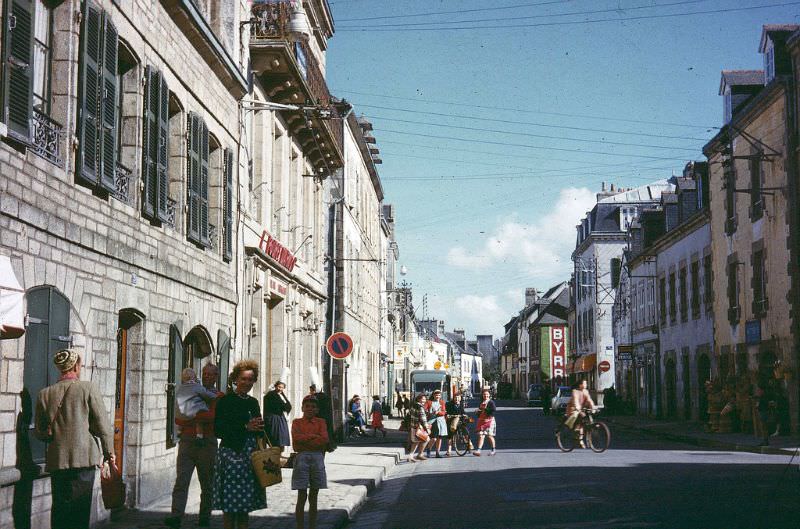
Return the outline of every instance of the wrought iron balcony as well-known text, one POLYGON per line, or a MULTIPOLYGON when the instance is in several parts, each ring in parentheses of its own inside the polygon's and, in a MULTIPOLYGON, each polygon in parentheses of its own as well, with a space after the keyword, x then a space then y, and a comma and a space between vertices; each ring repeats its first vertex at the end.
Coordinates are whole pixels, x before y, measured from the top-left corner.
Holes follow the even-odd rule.
POLYGON ((32 123, 33 127, 30 147, 33 152, 45 159, 50 161, 55 164, 60 166, 62 163, 60 147, 63 126, 57 122, 38 110, 34 108, 32 123))
POLYGON ((316 170, 329 173, 343 166, 343 136, 342 121, 335 107, 321 67, 308 43, 290 33, 291 11, 290 3, 286 0, 269 0, 252 6, 250 26, 250 51, 252 67, 270 99, 275 102, 306 107, 296 111, 283 111, 294 135, 299 137, 300 143, 308 146, 305 153, 311 160, 316 170))
POLYGON ((217 245, 217 241, 218 231, 216 226, 212 224, 208 224, 208 234, 209 244, 212 249, 216 249, 217 245))
POLYGON ((171 198, 167 198, 166 219, 164 223, 167 226, 171 227, 172 229, 176 229, 176 220, 177 202, 171 198))
POLYGON ((133 175, 130 169, 118 163, 116 170, 115 177, 115 190, 114 197, 128 205, 133 205, 133 196, 132 189, 133 175))

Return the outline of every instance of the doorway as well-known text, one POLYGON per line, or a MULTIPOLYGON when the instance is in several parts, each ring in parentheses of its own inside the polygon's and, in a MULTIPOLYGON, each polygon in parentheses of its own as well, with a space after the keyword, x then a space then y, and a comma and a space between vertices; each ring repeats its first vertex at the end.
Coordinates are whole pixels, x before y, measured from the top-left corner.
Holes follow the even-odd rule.
POLYGON ((677 373, 675 360, 671 358, 665 362, 665 378, 666 400, 666 414, 668 418, 675 418, 677 414, 677 373))

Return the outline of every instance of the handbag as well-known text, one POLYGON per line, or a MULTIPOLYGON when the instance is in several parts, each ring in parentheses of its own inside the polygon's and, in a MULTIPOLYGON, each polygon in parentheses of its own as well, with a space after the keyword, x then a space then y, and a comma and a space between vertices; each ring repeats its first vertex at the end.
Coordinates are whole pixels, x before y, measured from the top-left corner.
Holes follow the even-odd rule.
POLYGON ((415 432, 415 436, 418 441, 421 442, 427 442, 429 439, 429 435, 427 431, 421 426, 418 426, 415 432))
POLYGON ((263 437, 258 439, 258 443, 257 447, 251 454, 251 462, 254 473, 260 485, 265 488, 282 482, 281 469, 282 465, 281 456, 282 451, 280 447, 274 447, 263 437))
POLYGON ((115 462, 113 464, 110 460, 104 462, 101 471, 101 490, 104 507, 109 510, 123 506, 125 501, 126 487, 122 479, 121 473, 115 462))

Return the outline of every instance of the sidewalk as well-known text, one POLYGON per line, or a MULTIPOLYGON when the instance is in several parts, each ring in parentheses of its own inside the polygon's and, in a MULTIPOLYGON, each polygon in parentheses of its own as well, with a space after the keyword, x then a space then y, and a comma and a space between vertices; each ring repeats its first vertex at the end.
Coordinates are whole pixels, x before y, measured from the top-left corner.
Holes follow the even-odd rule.
POLYGON ((760 441, 752 434, 742 433, 712 433, 706 432, 703 424, 695 421, 684 421, 662 420, 638 416, 603 416, 603 420, 620 427, 639 431, 655 435, 661 438, 700 446, 726 450, 776 455, 793 455, 800 445, 800 437, 794 436, 782 436, 770 437, 768 446, 759 446, 760 441))
MULTIPOLYGON (((329 489, 320 491, 318 507, 319 511, 318 528, 338 528, 346 525, 371 492, 380 486, 390 469, 404 457, 403 441, 406 433, 397 431, 399 420, 385 418, 384 422, 389 431, 385 440, 379 432, 378 437, 365 437, 341 445, 333 452, 326 455, 326 467, 329 489)), ((290 488, 292 469, 283 469, 283 482, 267 489, 267 509, 250 513, 250 529, 291 529, 295 528, 294 511, 297 493, 290 488)), ((128 510, 117 513, 99 529, 161 529, 166 527, 163 523, 164 518, 170 514, 171 490, 165 490, 161 501, 140 510, 128 510)), ((189 493, 189 501, 181 528, 196 528, 199 505, 200 489, 195 473, 189 493)), ((218 511, 213 511, 211 528, 222 528, 222 514, 218 511)))

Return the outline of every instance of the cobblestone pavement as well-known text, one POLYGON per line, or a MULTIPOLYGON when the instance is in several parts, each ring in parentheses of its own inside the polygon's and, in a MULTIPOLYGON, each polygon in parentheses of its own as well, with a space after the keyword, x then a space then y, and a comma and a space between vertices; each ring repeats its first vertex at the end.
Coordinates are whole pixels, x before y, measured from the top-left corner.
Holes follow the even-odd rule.
POLYGON ((405 462, 393 468, 379 490, 371 496, 349 525, 347 529, 492 528, 589 528, 762 529, 800 527, 800 475, 796 461, 789 454, 767 455, 719 449, 671 440, 611 423, 612 438, 610 450, 599 455, 585 449, 563 454, 556 448, 553 434, 555 418, 543 416, 541 410, 501 401, 498 413, 498 455, 453 457, 416 463, 405 462))
MULTIPOLYGON (((370 493, 380 486, 388 472, 400 461, 404 453, 402 445, 405 435, 396 429, 400 421, 388 419, 384 422, 391 428, 385 440, 382 436, 361 438, 339 446, 334 452, 326 455, 326 466, 329 488, 319 493, 319 528, 332 528, 344 526, 370 493)), ((294 510, 296 499, 296 492, 290 490, 291 469, 283 469, 283 483, 267 489, 267 509, 251 513, 250 529, 273 529, 294 528, 294 510)), ((101 529, 160 529, 166 527, 163 523, 164 518, 170 514, 171 491, 166 491, 162 500, 142 510, 127 510, 112 516, 112 520, 103 525, 101 529)), ((187 509, 182 528, 196 528, 200 489, 195 475, 192 482, 187 509)), ((222 515, 216 510, 212 515, 212 528, 222 528, 222 515)))

